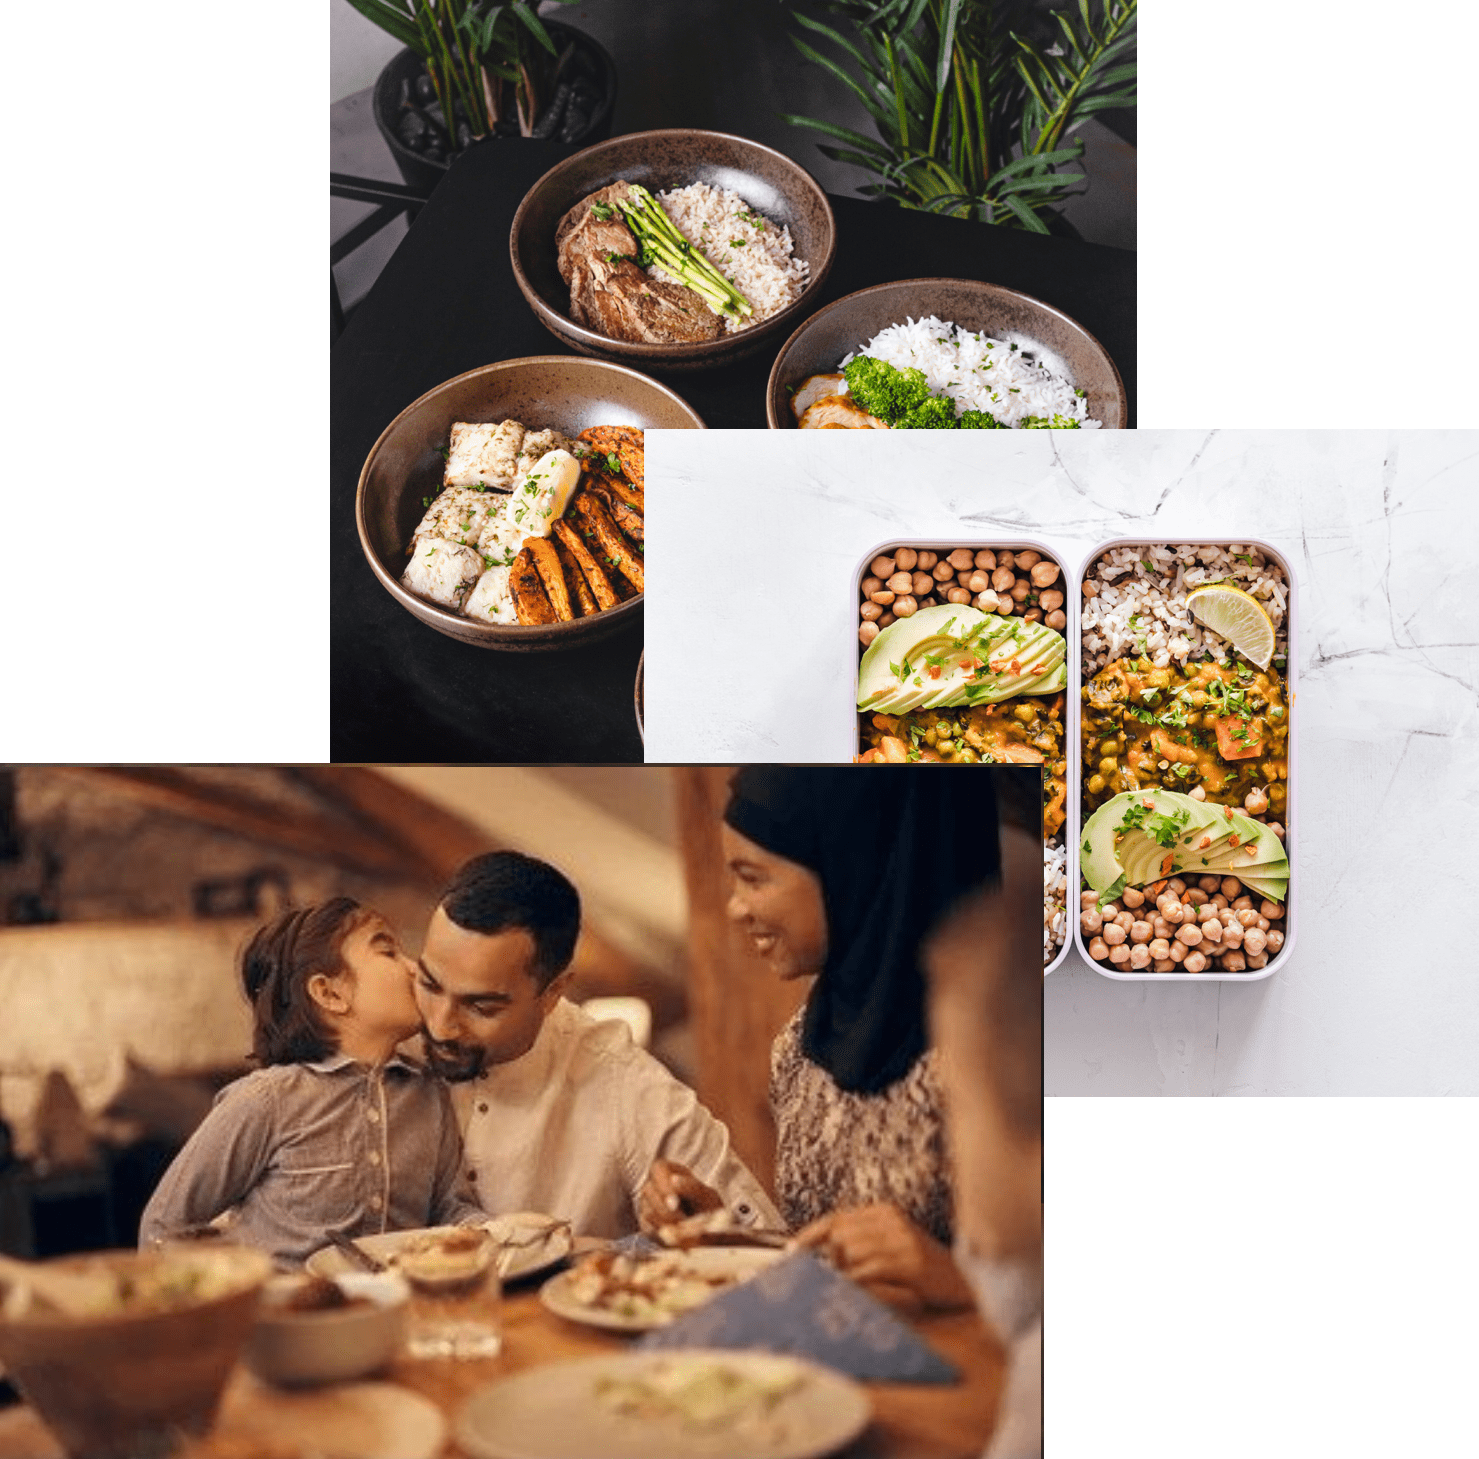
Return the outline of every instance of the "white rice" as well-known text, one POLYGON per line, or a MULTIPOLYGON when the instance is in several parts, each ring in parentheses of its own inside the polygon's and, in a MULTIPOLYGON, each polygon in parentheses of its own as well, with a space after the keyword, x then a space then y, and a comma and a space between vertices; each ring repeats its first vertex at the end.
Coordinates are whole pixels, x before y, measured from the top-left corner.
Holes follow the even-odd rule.
POLYGON ((1066 864, 1066 847, 1057 840, 1046 842, 1044 850, 1044 965, 1050 963, 1065 940, 1068 928, 1066 910, 1067 885, 1066 864))
POLYGON ((1223 639, 1193 619, 1185 601, 1187 590, 1206 583, 1228 580, 1261 602, 1275 627, 1275 669, 1283 670, 1287 653, 1287 586, 1283 570, 1267 560, 1260 549, 1235 545, 1231 547, 1180 545, 1176 546, 1130 546, 1111 549, 1092 564, 1086 579, 1098 585, 1097 595, 1084 597, 1081 617, 1082 669, 1085 680, 1119 657, 1147 655, 1154 666, 1185 665, 1190 657, 1230 659, 1233 651, 1223 639))
POLYGON ((1017 426, 1026 416, 1051 418, 1055 413, 1075 420, 1084 428, 1098 428, 1100 423, 1087 417, 1086 405, 1069 380, 1020 347, 977 333, 972 333, 932 316, 888 327, 838 365, 840 370, 859 354, 874 357, 901 369, 919 368, 933 393, 943 394, 955 402, 957 415, 971 409, 987 412, 1004 425, 1017 426))
MULTIPOLYGON (((793 244, 787 227, 780 228, 751 209, 737 193, 696 182, 684 188, 658 193, 659 202, 681 233, 744 295, 755 311, 743 321, 724 316, 726 332, 733 333, 750 328, 793 303, 806 288, 809 264, 792 256, 793 244)), ((682 283, 654 264, 647 271, 654 276, 682 283)))

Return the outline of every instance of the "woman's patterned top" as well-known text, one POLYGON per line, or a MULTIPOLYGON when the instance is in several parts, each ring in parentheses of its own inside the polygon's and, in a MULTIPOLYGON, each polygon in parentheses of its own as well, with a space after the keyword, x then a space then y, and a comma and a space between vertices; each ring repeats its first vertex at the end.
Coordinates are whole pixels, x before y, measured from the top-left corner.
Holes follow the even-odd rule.
POLYGON ((803 1007, 777 1036, 772 1050, 770 1096, 777 1128, 776 1203, 792 1231, 834 1210, 890 1202, 945 1246, 952 1241, 952 1196, 943 1122, 943 1104, 935 1051, 927 1051, 900 1081, 875 1094, 844 1092, 825 1070, 804 1056, 801 1042, 803 1007))

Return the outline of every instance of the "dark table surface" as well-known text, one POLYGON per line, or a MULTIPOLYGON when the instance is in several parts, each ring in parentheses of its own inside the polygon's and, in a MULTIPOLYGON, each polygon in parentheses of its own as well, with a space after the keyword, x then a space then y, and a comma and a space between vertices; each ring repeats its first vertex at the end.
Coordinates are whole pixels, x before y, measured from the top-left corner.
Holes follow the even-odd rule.
MULTIPOLYGON (((381 587, 363 558, 353 518, 359 469, 379 433, 406 405, 444 380, 484 364, 529 355, 572 353, 537 321, 518 290, 509 261, 508 237, 514 211, 535 180, 576 148, 555 143, 498 141, 474 148, 451 167, 332 351, 331 664, 331 755, 334 761, 621 763, 643 759, 632 698, 642 639, 641 623, 589 648, 546 654, 492 653, 449 639, 417 621, 381 587)), ((937 276, 981 279, 1017 289, 1065 310, 1099 339, 1121 370, 1135 420, 1136 255, 1129 252, 833 196, 839 239, 833 270, 812 306, 820 307, 859 289, 894 279, 937 276)), ((765 385, 777 347, 715 372, 657 376, 688 401, 711 428, 765 428, 765 385)))

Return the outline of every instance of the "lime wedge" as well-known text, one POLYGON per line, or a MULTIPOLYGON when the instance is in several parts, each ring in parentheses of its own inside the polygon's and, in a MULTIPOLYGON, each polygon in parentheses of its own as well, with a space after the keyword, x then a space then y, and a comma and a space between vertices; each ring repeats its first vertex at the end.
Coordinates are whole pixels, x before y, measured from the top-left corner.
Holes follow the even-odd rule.
POLYGON ((1262 605, 1244 590, 1224 584, 1194 588, 1187 596, 1187 605, 1195 619, 1229 642, 1235 650, 1261 669, 1268 667, 1275 649, 1275 628, 1262 605))

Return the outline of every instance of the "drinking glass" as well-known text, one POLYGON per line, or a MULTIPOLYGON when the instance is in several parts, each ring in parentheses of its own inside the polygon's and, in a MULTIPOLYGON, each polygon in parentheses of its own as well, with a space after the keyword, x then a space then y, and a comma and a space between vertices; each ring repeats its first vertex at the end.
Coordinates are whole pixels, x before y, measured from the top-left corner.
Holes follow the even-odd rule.
POLYGON ((411 1308, 407 1350, 412 1357, 468 1359, 493 1358, 501 1351, 501 1285, 497 1270, 498 1242, 487 1232, 473 1227, 444 1233, 432 1233, 413 1240, 399 1251, 396 1265, 411 1287, 411 1308))

